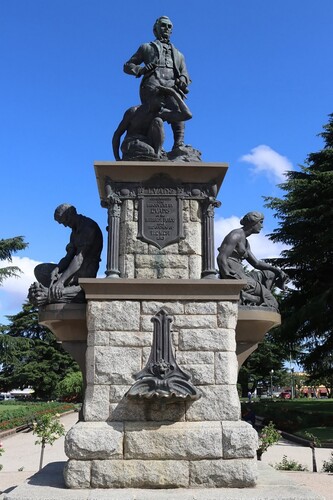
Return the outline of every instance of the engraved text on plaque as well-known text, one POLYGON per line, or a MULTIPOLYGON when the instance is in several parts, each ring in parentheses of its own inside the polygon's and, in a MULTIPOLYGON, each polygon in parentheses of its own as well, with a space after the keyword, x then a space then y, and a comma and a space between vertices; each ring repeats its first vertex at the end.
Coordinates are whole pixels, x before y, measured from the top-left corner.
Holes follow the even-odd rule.
POLYGON ((183 238, 182 209, 182 200, 175 195, 165 196, 155 196, 143 195, 140 200, 139 209, 139 229, 138 238, 152 244, 160 249, 177 242, 183 238))

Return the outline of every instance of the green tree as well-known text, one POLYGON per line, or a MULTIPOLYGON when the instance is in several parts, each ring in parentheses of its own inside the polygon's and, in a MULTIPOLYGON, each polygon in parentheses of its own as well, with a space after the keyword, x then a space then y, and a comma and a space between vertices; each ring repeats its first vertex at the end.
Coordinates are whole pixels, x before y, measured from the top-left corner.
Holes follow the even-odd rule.
MULTIPOLYGON (((4 239, 0 239, 0 261, 9 260, 11 263, 12 259, 12 254, 27 247, 27 243, 25 243, 22 236, 12 237, 14 238, 4 239)), ((3 268, 0 268, 0 287, 5 279, 13 276, 17 277, 20 270, 17 266, 7 266, 3 268)))
POLYGON ((241 387, 242 397, 247 397, 248 391, 250 389, 252 393, 257 387, 259 382, 266 382, 266 390, 270 387, 271 370, 274 370, 273 379, 273 385, 280 385, 286 373, 286 371, 283 367, 287 354, 283 347, 274 340, 274 331, 267 334, 263 342, 259 344, 258 348, 249 356, 240 369, 238 379, 238 383, 241 387))
POLYGON ((56 396, 58 383, 68 374, 79 370, 77 363, 63 349, 57 342, 53 332, 38 324, 38 311, 36 307, 26 303, 20 312, 15 315, 6 317, 10 320, 9 325, 0 325, 0 387, 6 391, 16 388, 32 387, 35 391, 35 396, 41 398, 52 398, 56 396))
POLYGON ((293 286, 281 300, 282 324, 277 334, 280 341, 289 344, 291 350, 301 345, 301 353, 298 358, 309 374, 318 377, 331 374, 333 370, 332 363, 321 363, 322 359, 333 352, 333 233, 332 229, 333 207, 333 114, 330 114, 328 123, 320 135, 325 142, 322 150, 308 155, 304 166, 301 166, 299 171, 291 171, 287 173, 287 181, 280 187, 286 192, 283 198, 266 197, 266 206, 274 210, 279 222, 278 226, 270 236, 271 241, 285 243, 288 247, 275 262, 287 272, 292 280, 293 286))
POLYGON ((57 390, 60 399, 74 402, 81 402, 83 397, 83 380, 81 372, 70 372, 59 382, 57 390))

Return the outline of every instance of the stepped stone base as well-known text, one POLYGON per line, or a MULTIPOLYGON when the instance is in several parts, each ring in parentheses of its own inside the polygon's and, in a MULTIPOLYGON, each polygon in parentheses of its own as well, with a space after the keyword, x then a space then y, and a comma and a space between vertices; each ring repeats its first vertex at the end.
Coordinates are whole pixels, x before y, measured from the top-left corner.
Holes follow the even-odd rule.
POLYGON ((87 386, 83 412, 85 421, 75 425, 66 436, 65 450, 69 460, 64 473, 66 485, 70 488, 181 488, 253 487, 257 478, 257 433, 250 425, 240 420, 240 404, 236 386, 238 369, 235 334, 238 310, 238 291, 243 283, 205 280, 148 280, 135 283, 121 280, 81 280, 88 300, 87 311, 87 339, 86 374, 87 386), (144 369, 151 356, 154 331, 153 320, 162 307, 171 319, 170 334, 172 338, 171 347, 176 361, 181 370, 191 375, 191 380, 200 397, 196 400, 151 397, 129 398, 125 395, 133 384, 137 373, 144 369))
POLYGON ((82 422, 73 427, 66 436, 65 452, 70 459, 65 469, 65 483, 70 488, 139 488, 214 487, 249 487, 254 485, 257 477, 257 464, 254 455, 257 445, 257 434, 251 426, 244 422, 228 422, 212 421, 203 422, 82 422))
POLYGON ((70 488, 157 488, 164 489, 169 488, 224 487, 241 488, 254 486, 257 478, 257 467, 253 460, 236 460, 229 462, 220 459, 218 460, 189 461, 163 460, 131 460, 127 461, 111 460, 79 461, 71 460, 67 463, 64 474, 66 486, 70 488))
POLYGON ((47 308, 39 313, 45 326, 50 326, 62 341, 61 322, 68 323, 72 337, 66 338, 74 343, 79 341, 87 349, 86 362, 86 386, 84 409, 84 420, 71 429, 65 439, 66 453, 69 459, 65 472, 66 485, 70 488, 212 488, 252 488, 257 479, 257 435, 251 426, 240 420, 240 405, 236 387, 238 366, 236 354, 236 339, 238 348, 260 340, 253 333, 269 328, 277 318, 268 311, 240 311, 237 301, 242 282, 233 280, 114 280, 86 279, 82 281, 88 301, 87 306, 81 305, 81 316, 69 305, 47 308), (133 375, 144 368, 151 352, 153 333, 152 318, 162 306, 172 317, 172 347, 178 365, 191 375, 193 383, 201 397, 195 401, 176 401, 160 399, 130 399, 125 396, 134 382, 133 375))
MULTIPOLYGON (((62 471, 64 466, 64 462, 55 462, 48 465, 25 482, 7 493, 3 493, 3 500, 56 500, 60 499, 65 500, 157 500, 206 500, 279 500, 283 499, 288 500, 325 500, 324 497, 307 488, 302 484, 294 482, 293 473, 284 473, 262 463, 258 462, 259 478, 256 486, 248 488, 229 488, 225 487, 217 488, 168 488, 158 490, 145 488, 127 488, 107 490, 99 488, 87 489, 67 489, 64 483, 62 471)), ((330 486, 327 482, 327 491, 330 492, 330 486)))

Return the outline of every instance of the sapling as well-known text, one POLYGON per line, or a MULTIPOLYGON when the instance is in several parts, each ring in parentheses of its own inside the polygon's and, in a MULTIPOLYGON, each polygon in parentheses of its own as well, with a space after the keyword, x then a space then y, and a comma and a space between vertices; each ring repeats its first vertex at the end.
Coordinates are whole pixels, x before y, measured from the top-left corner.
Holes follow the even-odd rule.
POLYGON ((33 434, 37 435, 39 439, 35 441, 35 444, 41 444, 41 450, 39 470, 41 470, 43 464, 44 452, 46 444, 53 445, 54 441, 65 434, 65 429, 63 425, 59 421, 59 415, 45 414, 39 417, 33 424, 33 434))

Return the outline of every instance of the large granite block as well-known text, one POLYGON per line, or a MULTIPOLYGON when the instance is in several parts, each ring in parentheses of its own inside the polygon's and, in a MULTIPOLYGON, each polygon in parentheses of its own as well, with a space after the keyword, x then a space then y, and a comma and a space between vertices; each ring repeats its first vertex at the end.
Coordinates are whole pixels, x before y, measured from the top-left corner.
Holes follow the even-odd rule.
POLYGON ((206 421, 227 420, 236 421, 240 419, 240 404, 236 386, 214 385, 207 386, 203 385, 200 388, 201 398, 193 403, 187 403, 186 412, 186 421, 206 421))
POLYGON ((127 255, 120 255, 119 258, 119 269, 121 274, 121 278, 127 278, 125 279, 134 278, 135 276, 135 268, 134 259, 135 259, 134 255, 129 255, 125 254, 127 255))
POLYGON ((186 372, 190 374, 192 383, 199 386, 204 385, 210 385, 215 383, 214 364, 186 364, 181 366, 186 372))
POLYGON ((189 279, 188 265, 187 264, 186 268, 163 268, 159 269, 157 278, 161 279, 189 279))
POLYGON ((251 459, 245 460, 215 460, 193 461, 190 464, 190 487, 219 487, 240 488, 251 487, 255 486, 257 475, 257 464, 255 460, 251 459))
POLYGON ((202 268, 202 257, 198 255, 190 255, 189 258, 189 276, 188 274, 189 279, 199 279, 201 278, 202 268))
POLYGON ((141 310, 142 308, 142 314, 149 315, 153 316, 159 312, 161 308, 165 309, 168 313, 172 315, 177 314, 184 314, 184 303, 180 301, 157 301, 151 300, 153 301, 142 301, 141 310))
POLYGON ((195 460, 207 458, 222 458, 221 422, 179 422, 170 424, 146 422, 144 423, 125 423, 124 454, 125 459, 159 460, 162 458, 166 460, 170 459, 195 460))
POLYGON ((196 364, 194 365, 201 364, 207 365, 214 364, 214 357, 215 353, 208 351, 177 351, 176 358, 178 364, 181 365, 196 364))
POLYGON ((108 336, 109 340, 108 344, 111 346, 120 347, 137 347, 152 346, 152 332, 134 332, 112 331, 108 332, 108 336))
POLYGON ((87 337, 87 346, 91 347, 92 346, 102 346, 109 345, 109 332, 103 331, 89 331, 87 337))
POLYGON ((141 362, 142 354, 140 348, 130 347, 95 347, 95 384, 131 384, 133 381, 133 375, 141 370, 141 362))
POLYGON ((236 327, 238 316, 238 305, 236 302, 222 301, 217 303, 217 320, 219 328, 226 328, 235 329, 236 327))
POLYGON ((193 301, 185 303, 185 314, 193 315, 197 314, 208 315, 216 314, 217 312, 217 303, 212 301, 196 301, 194 302, 193 301))
POLYGON ((110 388, 110 397, 109 399, 110 403, 117 403, 121 401, 124 397, 127 391, 130 389, 131 385, 127 384, 129 385, 111 385, 110 388))
POLYGON ((202 246, 201 235, 202 231, 200 222, 193 222, 189 223, 184 223, 184 234, 185 238, 179 242, 179 253, 187 255, 201 255, 202 251, 202 246))
POLYGON ((202 218, 202 213, 200 204, 195 200, 189 200, 189 205, 190 221, 195 222, 200 222, 201 224, 202 218))
POLYGON ((148 247, 148 253, 151 255, 164 255, 171 254, 175 255, 179 253, 179 246, 178 242, 173 244, 167 246, 167 247, 160 249, 153 245, 149 244, 148 247))
POLYGON ((134 219, 134 205, 133 200, 124 200, 122 204, 121 217, 121 222, 129 221, 133 221, 134 219))
POLYGON ((109 399, 110 387, 107 385, 95 385, 89 385, 86 387, 84 403, 83 408, 83 412, 85 421, 106 421, 109 417, 109 399))
POLYGON ((258 435, 254 428, 249 423, 242 421, 236 422, 222 422, 222 432, 223 454, 223 459, 252 458, 256 457, 256 451, 258 447, 258 435))
POLYGON ((120 251, 120 255, 124 255, 147 254, 148 252, 148 245, 144 242, 137 239, 138 226, 136 221, 128 221, 124 224, 123 229, 120 233, 119 244, 120 251))
POLYGON ((71 459, 83 460, 96 459, 118 459, 123 458, 123 448, 124 426, 122 422, 114 422, 110 423, 104 422, 79 422, 73 427, 68 432, 65 439, 65 454, 71 459))
POLYGON ((69 460, 66 464, 64 470, 64 477, 65 483, 68 488, 82 489, 86 489, 90 488, 91 480, 91 467, 92 463, 91 461, 73 460, 69 460))
POLYGON ((173 327, 183 329, 196 329, 213 328, 217 328, 217 324, 216 315, 212 314, 208 315, 209 314, 196 314, 188 315, 176 315, 174 321, 173 327))
POLYGON ((109 407, 109 420, 116 421, 165 421, 176 422, 185 420, 185 402, 168 403, 168 401, 162 400, 155 400, 153 401, 145 399, 130 399, 125 397, 117 403, 111 403, 109 407))
POLYGON ((87 309, 87 318, 88 330, 102 330, 135 331, 139 330, 140 324, 140 301, 113 300, 111 301, 96 301, 88 302, 87 309))
POLYGON ((186 270, 188 262, 187 256, 174 254, 170 255, 168 254, 163 256, 163 260, 159 254, 155 255, 136 255, 135 263, 138 268, 152 269, 169 268, 169 269, 178 268, 186 270))
MULTIPOLYGON (((208 328, 199 328, 189 330, 188 328, 181 328, 179 332, 179 349, 186 351, 228 351, 235 352, 236 347, 235 332, 232 330, 221 328, 212 328, 208 326, 208 328)), ((191 316, 191 318, 195 318, 197 316, 191 316)), ((211 316, 207 316, 207 318, 211 318, 211 316)))
POLYGON ((237 383, 238 373, 238 366, 236 353, 232 352, 215 352, 215 384, 229 384, 233 385, 237 383))
POLYGON ((189 481, 189 462, 180 460, 115 460, 105 460, 101 461, 92 461, 91 482, 93 488, 169 488, 188 487, 189 481))

